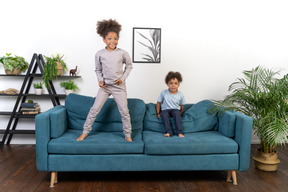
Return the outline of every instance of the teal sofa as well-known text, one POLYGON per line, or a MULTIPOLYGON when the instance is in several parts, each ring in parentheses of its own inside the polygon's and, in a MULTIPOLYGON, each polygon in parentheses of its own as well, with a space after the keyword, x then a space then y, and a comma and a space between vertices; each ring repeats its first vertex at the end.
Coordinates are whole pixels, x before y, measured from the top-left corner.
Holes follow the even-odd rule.
MULTIPOLYGON (((65 106, 57 106, 36 116, 36 153, 37 167, 39 171, 44 171, 51 172, 51 188, 57 181, 57 172, 82 171, 179 171, 202 170, 215 170, 228 171, 227 181, 231 181, 232 174, 233 183, 237 185, 236 171, 245 171, 249 168, 252 125, 252 118, 237 112, 225 112, 221 117, 211 116, 206 111, 212 105, 208 99, 195 104, 185 104, 182 119, 183 131, 186 137, 182 138, 175 136, 167 138, 163 136, 164 132, 164 128, 160 118, 159 120, 156 115, 156 104, 152 103, 146 104, 141 99, 128 99, 128 106, 131 117, 132 131, 133 142, 129 142, 124 139, 121 117, 114 99, 110 98, 107 100, 96 119, 92 130, 84 141, 75 141, 82 132, 82 128, 90 108, 94 102, 95 98, 74 94, 70 94, 66 97, 65 106)), ((172 117, 171 124, 174 125, 172 117)))

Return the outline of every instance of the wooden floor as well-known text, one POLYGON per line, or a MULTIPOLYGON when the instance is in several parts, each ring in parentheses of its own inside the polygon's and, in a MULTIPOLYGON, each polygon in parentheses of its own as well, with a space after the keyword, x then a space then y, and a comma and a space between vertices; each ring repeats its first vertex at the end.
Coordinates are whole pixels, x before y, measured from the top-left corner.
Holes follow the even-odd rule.
MULTIPOLYGON (((279 151, 279 158, 281 161, 277 172, 264 172, 254 168, 254 163, 251 159, 250 168, 247 172, 237 172, 238 185, 236 186, 230 183, 226 183, 226 171, 198 171, 176 172, 85 172, 67 172, 58 174, 59 183, 53 188, 49 188, 50 173, 46 172, 39 172, 36 168, 36 164, 35 145, 7 145, 0 149, 0 192, 35 192, 43 192, 47 191, 60 192, 88 192, 92 191, 103 192, 176 192, 204 192, 208 191, 215 192, 237 191, 250 192, 288 192, 288 150, 279 151)), ((256 152, 257 145, 252 145, 251 156, 256 152)))

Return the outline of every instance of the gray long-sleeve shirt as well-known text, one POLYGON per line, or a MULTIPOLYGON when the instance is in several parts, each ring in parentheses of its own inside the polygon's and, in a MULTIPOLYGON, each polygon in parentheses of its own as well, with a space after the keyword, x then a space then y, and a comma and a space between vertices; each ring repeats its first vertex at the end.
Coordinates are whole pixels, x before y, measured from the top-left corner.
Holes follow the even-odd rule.
POLYGON ((114 84, 114 82, 120 78, 122 82, 126 82, 125 81, 132 69, 132 64, 131 59, 127 51, 117 48, 111 52, 109 51, 105 48, 97 52, 95 56, 95 71, 99 82, 103 80, 106 84, 114 84), (125 67, 123 71, 123 65, 125 62, 125 67))

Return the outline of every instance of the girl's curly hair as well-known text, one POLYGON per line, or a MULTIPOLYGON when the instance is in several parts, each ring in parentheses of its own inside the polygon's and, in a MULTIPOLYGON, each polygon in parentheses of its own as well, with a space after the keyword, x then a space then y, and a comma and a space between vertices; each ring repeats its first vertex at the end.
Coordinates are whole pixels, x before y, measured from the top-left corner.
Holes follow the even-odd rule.
POLYGON ((101 37, 105 38, 106 35, 110 32, 115 32, 119 38, 119 34, 121 30, 121 25, 115 20, 109 19, 111 20, 107 20, 99 21, 97 23, 97 35, 98 33, 101 37))
POLYGON ((180 82, 182 82, 182 76, 179 72, 175 72, 171 71, 166 75, 165 82, 167 85, 168 83, 171 79, 177 78, 176 79, 180 82))

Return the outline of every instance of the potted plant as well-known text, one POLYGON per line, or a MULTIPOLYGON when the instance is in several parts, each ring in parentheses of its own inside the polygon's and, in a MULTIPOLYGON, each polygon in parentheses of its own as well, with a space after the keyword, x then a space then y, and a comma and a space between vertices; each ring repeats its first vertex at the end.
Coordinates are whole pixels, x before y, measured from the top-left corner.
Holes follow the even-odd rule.
POLYGON ((50 84, 49 82, 53 80, 53 78, 63 74, 67 69, 67 67, 66 63, 62 59, 64 55, 60 57, 60 54, 55 55, 57 56, 48 57, 44 56, 46 60, 46 62, 44 66, 43 75, 43 80, 44 84, 47 89, 49 88, 50 84))
POLYGON ((43 86, 43 82, 39 82, 41 83, 33 83, 34 88, 36 96, 37 95, 41 95, 42 94, 43 86))
POLYGON ((13 54, 9 53, 6 53, 6 56, 0 57, 0 63, 2 63, 4 67, 5 71, 6 74, 13 75, 18 75, 21 71, 24 72, 26 71, 29 65, 25 60, 23 57, 18 56, 12 57, 11 55, 13 54))
POLYGON ((70 81, 62 82, 60 83, 60 87, 65 88, 65 94, 67 95, 74 92, 77 88, 78 90, 78 87, 73 81, 69 80, 70 81))
POLYGON ((213 113, 217 112, 221 113, 226 110, 232 110, 241 112, 253 118, 253 128, 255 132, 260 139, 260 147, 257 151, 254 158, 256 168, 266 171, 276 171, 279 161, 276 150, 277 147, 286 147, 288 140, 288 101, 287 103, 288 95, 288 73, 282 78, 276 78, 280 71, 275 71, 258 66, 250 71, 243 71, 245 78, 240 78, 229 86, 230 95, 226 96, 224 100, 212 102, 216 105, 209 111, 213 113))

